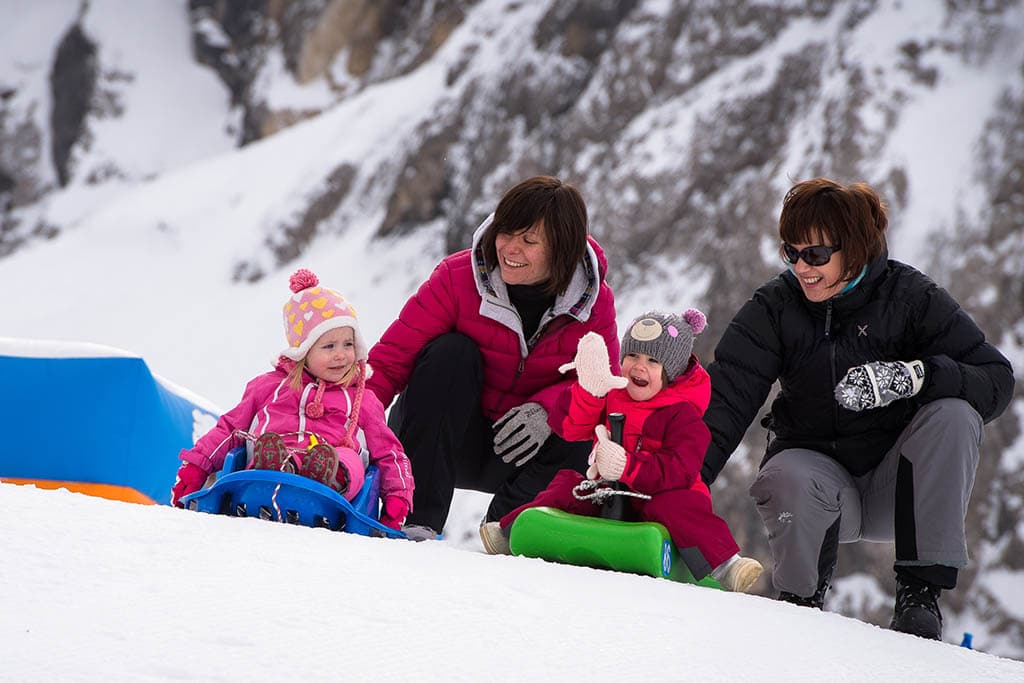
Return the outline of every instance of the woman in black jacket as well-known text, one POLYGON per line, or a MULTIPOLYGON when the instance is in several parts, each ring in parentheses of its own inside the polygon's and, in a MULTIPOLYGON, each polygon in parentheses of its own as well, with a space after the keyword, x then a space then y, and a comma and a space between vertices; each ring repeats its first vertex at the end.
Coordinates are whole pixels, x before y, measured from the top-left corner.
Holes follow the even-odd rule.
POLYGON ((714 481, 778 379, 781 389, 765 422, 773 434, 751 492, 765 524, 774 561, 773 581, 783 600, 821 608, 835 566, 838 543, 862 540, 895 542, 897 592, 892 629, 937 639, 941 637, 940 589, 954 589, 959 569, 968 563, 964 521, 978 461, 983 425, 999 416, 1010 402, 1014 383, 1012 367, 950 295, 915 268, 886 258, 887 209, 874 190, 863 183, 847 187, 820 177, 796 185, 786 194, 780 219, 781 253, 788 270, 759 288, 728 325, 709 367, 713 397, 704 419, 713 434, 701 474, 708 484, 714 481))

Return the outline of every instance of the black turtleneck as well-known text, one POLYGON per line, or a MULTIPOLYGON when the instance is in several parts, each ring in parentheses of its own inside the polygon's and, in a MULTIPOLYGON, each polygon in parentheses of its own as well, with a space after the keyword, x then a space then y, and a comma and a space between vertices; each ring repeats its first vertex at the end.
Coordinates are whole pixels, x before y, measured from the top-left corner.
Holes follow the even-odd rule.
POLYGON ((545 292, 548 283, 532 285, 506 285, 510 300, 517 310, 523 325, 524 338, 529 341, 537 331, 543 314, 554 304, 555 296, 545 292))

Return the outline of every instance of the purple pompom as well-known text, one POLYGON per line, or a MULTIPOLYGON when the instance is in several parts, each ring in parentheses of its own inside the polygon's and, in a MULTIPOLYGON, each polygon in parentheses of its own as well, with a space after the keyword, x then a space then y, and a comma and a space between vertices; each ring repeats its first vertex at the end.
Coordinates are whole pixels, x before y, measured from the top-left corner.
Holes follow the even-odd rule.
POLYGON ((684 312, 683 317, 691 327, 695 335, 700 333, 706 328, 706 316, 700 311, 691 307, 684 312))

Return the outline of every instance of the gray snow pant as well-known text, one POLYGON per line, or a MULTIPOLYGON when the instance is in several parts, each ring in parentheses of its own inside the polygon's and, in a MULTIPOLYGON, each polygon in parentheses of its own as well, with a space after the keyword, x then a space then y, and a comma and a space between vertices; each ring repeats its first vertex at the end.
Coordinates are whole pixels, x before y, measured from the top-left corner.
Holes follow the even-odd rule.
POLYGON ((955 583, 955 570, 966 566, 968 559, 965 532, 965 518, 979 457, 983 423, 979 415, 965 400, 942 399, 923 405, 875 470, 856 478, 832 458, 808 449, 786 449, 771 457, 760 470, 750 490, 766 528, 774 563, 773 582, 776 589, 804 597, 813 595, 821 583, 830 580, 839 543, 863 541, 895 542, 896 566, 951 566, 955 583))

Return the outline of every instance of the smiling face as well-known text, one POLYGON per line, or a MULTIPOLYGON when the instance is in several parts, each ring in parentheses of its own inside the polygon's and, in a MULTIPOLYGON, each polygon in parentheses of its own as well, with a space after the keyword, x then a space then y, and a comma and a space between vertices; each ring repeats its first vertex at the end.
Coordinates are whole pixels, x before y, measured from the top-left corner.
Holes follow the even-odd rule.
POLYGON ((626 389, 631 398, 636 401, 645 401, 654 397, 664 387, 664 374, 663 365, 657 360, 643 353, 628 353, 623 356, 621 367, 621 374, 629 380, 626 389))
MULTIPOLYGON (((843 252, 839 250, 832 253, 828 262, 819 266, 809 266, 803 258, 798 258, 797 263, 789 265, 798 281, 806 298, 812 302, 823 302, 842 291, 846 283, 840 279, 844 271, 843 252)), ((790 245, 798 251, 806 247, 816 245, 833 246, 819 232, 816 236, 818 240, 812 243, 794 243, 790 245)))
POLYGON ((543 220, 538 222, 526 229, 515 233, 498 233, 495 237, 495 247, 502 280, 509 285, 534 285, 546 282, 550 277, 550 261, 543 220))
POLYGON ((306 356, 306 368, 314 376, 329 383, 336 383, 341 381, 351 369, 356 359, 356 351, 353 327, 343 327, 330 330, 322 335, 312 346, 306 356))

